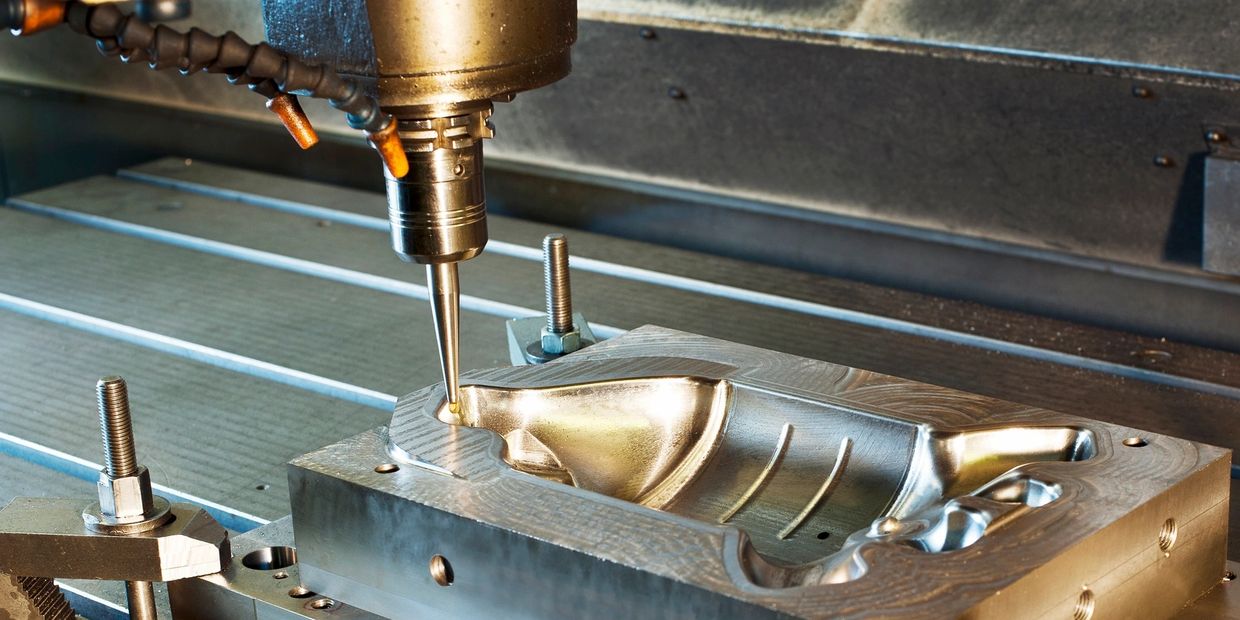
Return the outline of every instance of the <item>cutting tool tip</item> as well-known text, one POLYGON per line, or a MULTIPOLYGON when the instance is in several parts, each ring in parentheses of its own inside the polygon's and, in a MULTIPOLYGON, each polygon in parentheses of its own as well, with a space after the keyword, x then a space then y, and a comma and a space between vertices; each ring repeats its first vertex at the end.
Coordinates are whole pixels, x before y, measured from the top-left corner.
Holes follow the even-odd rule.
POLYGON ((460 408, 459 391, 459 284, 457 264, 453 262, 427 265, 427 281, 441 364, 445 390, 445 394, 449 409, 453 413, 459 413, 460 408))

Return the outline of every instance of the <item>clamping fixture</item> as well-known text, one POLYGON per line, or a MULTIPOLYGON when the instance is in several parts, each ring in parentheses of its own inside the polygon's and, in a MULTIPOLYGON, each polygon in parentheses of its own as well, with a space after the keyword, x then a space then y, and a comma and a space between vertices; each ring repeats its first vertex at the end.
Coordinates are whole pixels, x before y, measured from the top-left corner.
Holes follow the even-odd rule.
MULTIPOLYGON (((8 581, 19 584, 34 579, 44 583, 51 578, 66 578, 126 581, 130 617, 139 620, 156 618, 153 581, 171 581, 219 572, 231 558, 227 531, 199 506, 171 502, 153 494, 148 470, 137 461, 126 382, 120 377, 108 376, 97 382, 97 395, 105 458, 105 463, 98 480, 98 501, 71 499, 16 498, 0 511, 0 573, 12 576, 8 581), (58 549, 58 553, 48 554, 48 548, 58 549)), ((19 594, 31 598, 30 590, 18 590, 19 594)))

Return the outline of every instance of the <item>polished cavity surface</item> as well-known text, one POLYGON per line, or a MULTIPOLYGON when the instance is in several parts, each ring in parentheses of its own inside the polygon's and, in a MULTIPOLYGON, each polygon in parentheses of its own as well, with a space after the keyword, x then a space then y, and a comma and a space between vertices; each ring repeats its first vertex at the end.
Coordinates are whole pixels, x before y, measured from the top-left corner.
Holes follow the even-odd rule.
POLYGON ((491 372, 483 385, 464 385, 458 415, 445 408, 436 412, 439 421, 490 430, 504 440, 503 460, 519 471, 707 523, 731 524, 747 532, 758 552, 774 561, 793 565, 820 559, 840 548, 847 536, 886 514, 904 516, 981 487, 1014 468, 1033 462, 1083 460, 1095 455, 1094 434, 1082 428, 1022 423, 973 429, 938 428, 879 412, 924 407, 917 388, 893 389, 881 409, 835 404, 756 385, 743 379, 689 375, 700 361, 669 358, 656 361, 564 362, 562 367, 547 370, 554 379, 540 379, 540 367, 491 372))

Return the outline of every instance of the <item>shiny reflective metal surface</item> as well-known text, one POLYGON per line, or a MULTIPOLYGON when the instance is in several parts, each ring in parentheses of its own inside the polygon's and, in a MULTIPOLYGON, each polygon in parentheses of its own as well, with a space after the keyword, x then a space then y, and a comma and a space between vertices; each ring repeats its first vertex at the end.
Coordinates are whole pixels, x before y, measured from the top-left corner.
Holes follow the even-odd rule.
POLYGON ((696 377, 668 377, 606 381, 589 384, 538 389, 509 389, 469 386, 462 392, 461 413, 455 416, 446 406, 438 411, 439 421, 490 430, 505 439, 505 461, 517 469, 646 506, 664 509, 696 475, 719 442, 729 397, 728 385, 696 377))
POLYGON ((285 517, 233 539, 234 557, 219 572, 200 578, 169 583, 169 597, 172 613, 176 620, 289 620, 330 618, 336 620, 381 620, 381 618, 344 603, 315 593, 301 586, 295 553, 276 563, 259 564, 252 562, 252 558, 270 556, 274 550, 292 550, 293 538, 290 519, 285 517))
POLYGON ((373 40, 379 94, 385 106, 449 106, 469 101, 486 100, 543 86, 568 75, 570 66, 569 48, 576 40, 576 0, 485 0, 458 4, 429 0, 410 2, 406 0, 364 0, 373 40))
MULTIPOLYGON (((504 460, 515 469, 648 507, 708 522, 733 525, 746 532, 758 553, 771 560, 791 565, 818 560, 837 549, 846 535, 883 516, 902 517, 989 483, 1005 487, 999 477, 1013 468, 1033 462, 1085 460, 1096 453, 1091 431, 1072 427, 1032 426, 947 432, 870 415, 844 407, 832 407, 721 379, 669 375, 540 388, 468 386, 463 390, 459 417, 442 406, 435 415, 440 421, 490 430, 505 440, 504 460), (802 529, 825 541, 834 533, 836 540, 805 546, 805 537, 791 537, 802 529)), ((578 362, 574 369, 582 375, 623 376, 635 374, 630 362, 604 364, 578 362)), ((670 373, 693 362, 673 358, 643 362, 643 372, 670 373)), ((510 377, 506 383, 520 383, 539 374, 533 371, 510 377)))
POLYGON ((402 179, 385 174, 392 247, 402 260, 424 264, 456 262, 473 258, 481 252, 487 241, 485 190, 483 175, 482 140, 493 134, 486 120, 491 113, 488 105, 481 110, 442 119, 401 119, 398 128, 412 171, 402 179))
POLYGON ((306 587, 382 615, 500 613, 517 618, 588 614, 800 616, 1019 617, 1070 616, 1086 595, 1098 618, 1169 614, 1214 586, 1224 570, 1229 456, 1227 450, 840 366, 647 326, 550 364, 467 373, 457 414, 445 407, 442 389, 430 387, 400 400, 389 431, 369 432, 294 460, 290 475, 300 574, 306 587), (511 587, 529 576, 558 584, 555 598, 511 587), (1158 596, 1141 595, 1157 582, 1158 596))

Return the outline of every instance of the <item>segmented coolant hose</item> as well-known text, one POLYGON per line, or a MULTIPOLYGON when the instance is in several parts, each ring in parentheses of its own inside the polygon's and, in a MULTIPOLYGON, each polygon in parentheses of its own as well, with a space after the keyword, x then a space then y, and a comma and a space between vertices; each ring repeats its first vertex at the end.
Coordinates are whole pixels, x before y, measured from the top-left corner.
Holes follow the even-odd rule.
POLYGON ((201 71, 224 74, 231 84, 244 85, 269 98, 281 93, 327 99, 332 106, 346 112, 350 127, 376 133, 387 125, 389 117, 380 111, 378 102, 365 94, 364 90, 356 81, 342 76, 330 68, 309 64, 281 52, 264 43, 250 44, 231 31, 217 37, 197 28, 182 32, 161 24, 153 26, 132 15, 127 15, 111 4, 90 5, 71 0, 66 7, 65 20, 73 30, 96 39, 99 50, 107 56, 118 56, 125 63, 145 62, 153 69, 178 69, 184 76, 201 71))

